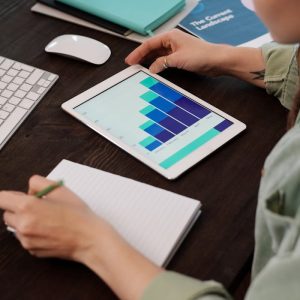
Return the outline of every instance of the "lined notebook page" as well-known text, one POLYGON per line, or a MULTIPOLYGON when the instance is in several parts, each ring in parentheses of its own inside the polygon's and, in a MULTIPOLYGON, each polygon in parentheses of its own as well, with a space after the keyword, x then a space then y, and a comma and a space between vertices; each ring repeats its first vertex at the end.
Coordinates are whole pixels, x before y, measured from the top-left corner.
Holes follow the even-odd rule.
POLYGON ((162 266, 177 243, 196 216, 200 208, 200 202, 180 195, 126 178, 72 162, 67 160, 62 160, 57 166, 49 175, 48 178, 55 180, 63 179, 66 186, 78 195, 86 202, 93 211, 113 225, 116 230, 134 247, 155 263, 162 266))

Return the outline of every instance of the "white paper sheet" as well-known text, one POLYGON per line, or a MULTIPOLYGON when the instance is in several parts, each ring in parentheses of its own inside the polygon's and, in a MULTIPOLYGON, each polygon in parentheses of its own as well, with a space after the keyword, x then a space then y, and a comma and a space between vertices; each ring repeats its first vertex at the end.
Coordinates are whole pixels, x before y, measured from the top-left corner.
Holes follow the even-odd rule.
POLYGON ((102 217, 112 224, 117 231, 133 246, 155 263, 161 266, 169 259, 169 256, 178 245, 182 238, 198 216, 200 209, 200 202, 177 194, 126 178, 72 162, 67 160, 63 160, 57 166, 49 175, 48 178, 56 180, 63 179, 66 186, 72 190, 84 200, 95 213, 102 217))

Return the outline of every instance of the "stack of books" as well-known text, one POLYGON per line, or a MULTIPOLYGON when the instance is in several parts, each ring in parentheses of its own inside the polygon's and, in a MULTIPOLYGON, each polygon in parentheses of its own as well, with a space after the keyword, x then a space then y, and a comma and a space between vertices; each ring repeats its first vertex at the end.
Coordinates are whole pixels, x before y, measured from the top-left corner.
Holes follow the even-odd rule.
POLYGON ((198 4, 197 0, 170 0, 156 6, 152 1, 131 0, 130 2, 121 0, 117 0, 110 6, 114 13, 114 17, 108 14, 109 6, 105 0, 105 5, 101 5, 101 1, 89 0, 37 0, 37 3, 32 7, 32 11, 70 22, 93 29, 121 37, 127 39, 133 40, 140 43, 146 40, 149 36, 159 34, 168 31, 177 26, 180 21, 198 4), (123 9, 131 3, 140 6, 140 11, 145 11, 144 16, 136 13, 136 8, 133 13, 131 8, 123 9), (112 9, 117 4, 123 7, 112 9), (154 7, 160 6, 160 11, 154 7), (148 9, 142 9, 146 5, 148 9), (122 19, 122 13, 126 17, 122 19), (101 10, 96 8, 102 7, 101 10))

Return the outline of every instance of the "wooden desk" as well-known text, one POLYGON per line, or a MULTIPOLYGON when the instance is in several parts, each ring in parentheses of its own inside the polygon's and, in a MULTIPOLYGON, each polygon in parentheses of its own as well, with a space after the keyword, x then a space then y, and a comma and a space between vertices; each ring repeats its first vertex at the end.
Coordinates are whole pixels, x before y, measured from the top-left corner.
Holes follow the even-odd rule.
MULTIPOLYGON (((200 163, 176 181, 172 182, 168 181, 61 110, 60 105, 68 99, 125 68, 124 58, 138 44, 46 17, 30 13, 30 7, 34 4, 33 0, 0 1, 0 55, 21 61, 59 74, 60 79, 0 153, 0 189, 26 190, 28 178, 34 173, 46 175, 64 158, 141 181, 200 200, 203 204, 203 213, 169 265, 170 269, 202 279, 214 279, 220 281, 234 294, 242 295, 247 284, 243 282, 249 273, 253 247, 253 235, 254 219, 261 168, 269 151, 284 132, 286 119, 286 112, 274 98, 267 96, 264 91, 232 78, 210 79, 175 70, 169 70, 162 75, 168 79, 244 122, 249 126, 246 132, 200 163), (85 35, 100 40, 110 46, 113 56, 105 65, 98 67, 53 55, 46 54, 43 49, 52 38, 65 33, 73 33, 85 35)), ((14 236, 7 232, 1 219, 0 224, 0 296, 1 300, 12 299, 65 299, 79 300, 88 299, 117 299, 104 283, 85 267, 76 263, 52 259, 39 259, 32 257, 21 248, 14 236)))

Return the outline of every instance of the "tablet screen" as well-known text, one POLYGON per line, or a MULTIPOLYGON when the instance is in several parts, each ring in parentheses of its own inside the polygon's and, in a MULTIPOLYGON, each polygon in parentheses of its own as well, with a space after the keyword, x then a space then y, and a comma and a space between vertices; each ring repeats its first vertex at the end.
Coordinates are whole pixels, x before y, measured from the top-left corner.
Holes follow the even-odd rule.
POLYGON ((149 158, 163 168, 167 169, 173 166, 177 163, 234 124, 221 116, 180 93, 171 87, 142 71, 140 71, 120 82, 74 108, 74 110, 103 129, 149 158))

